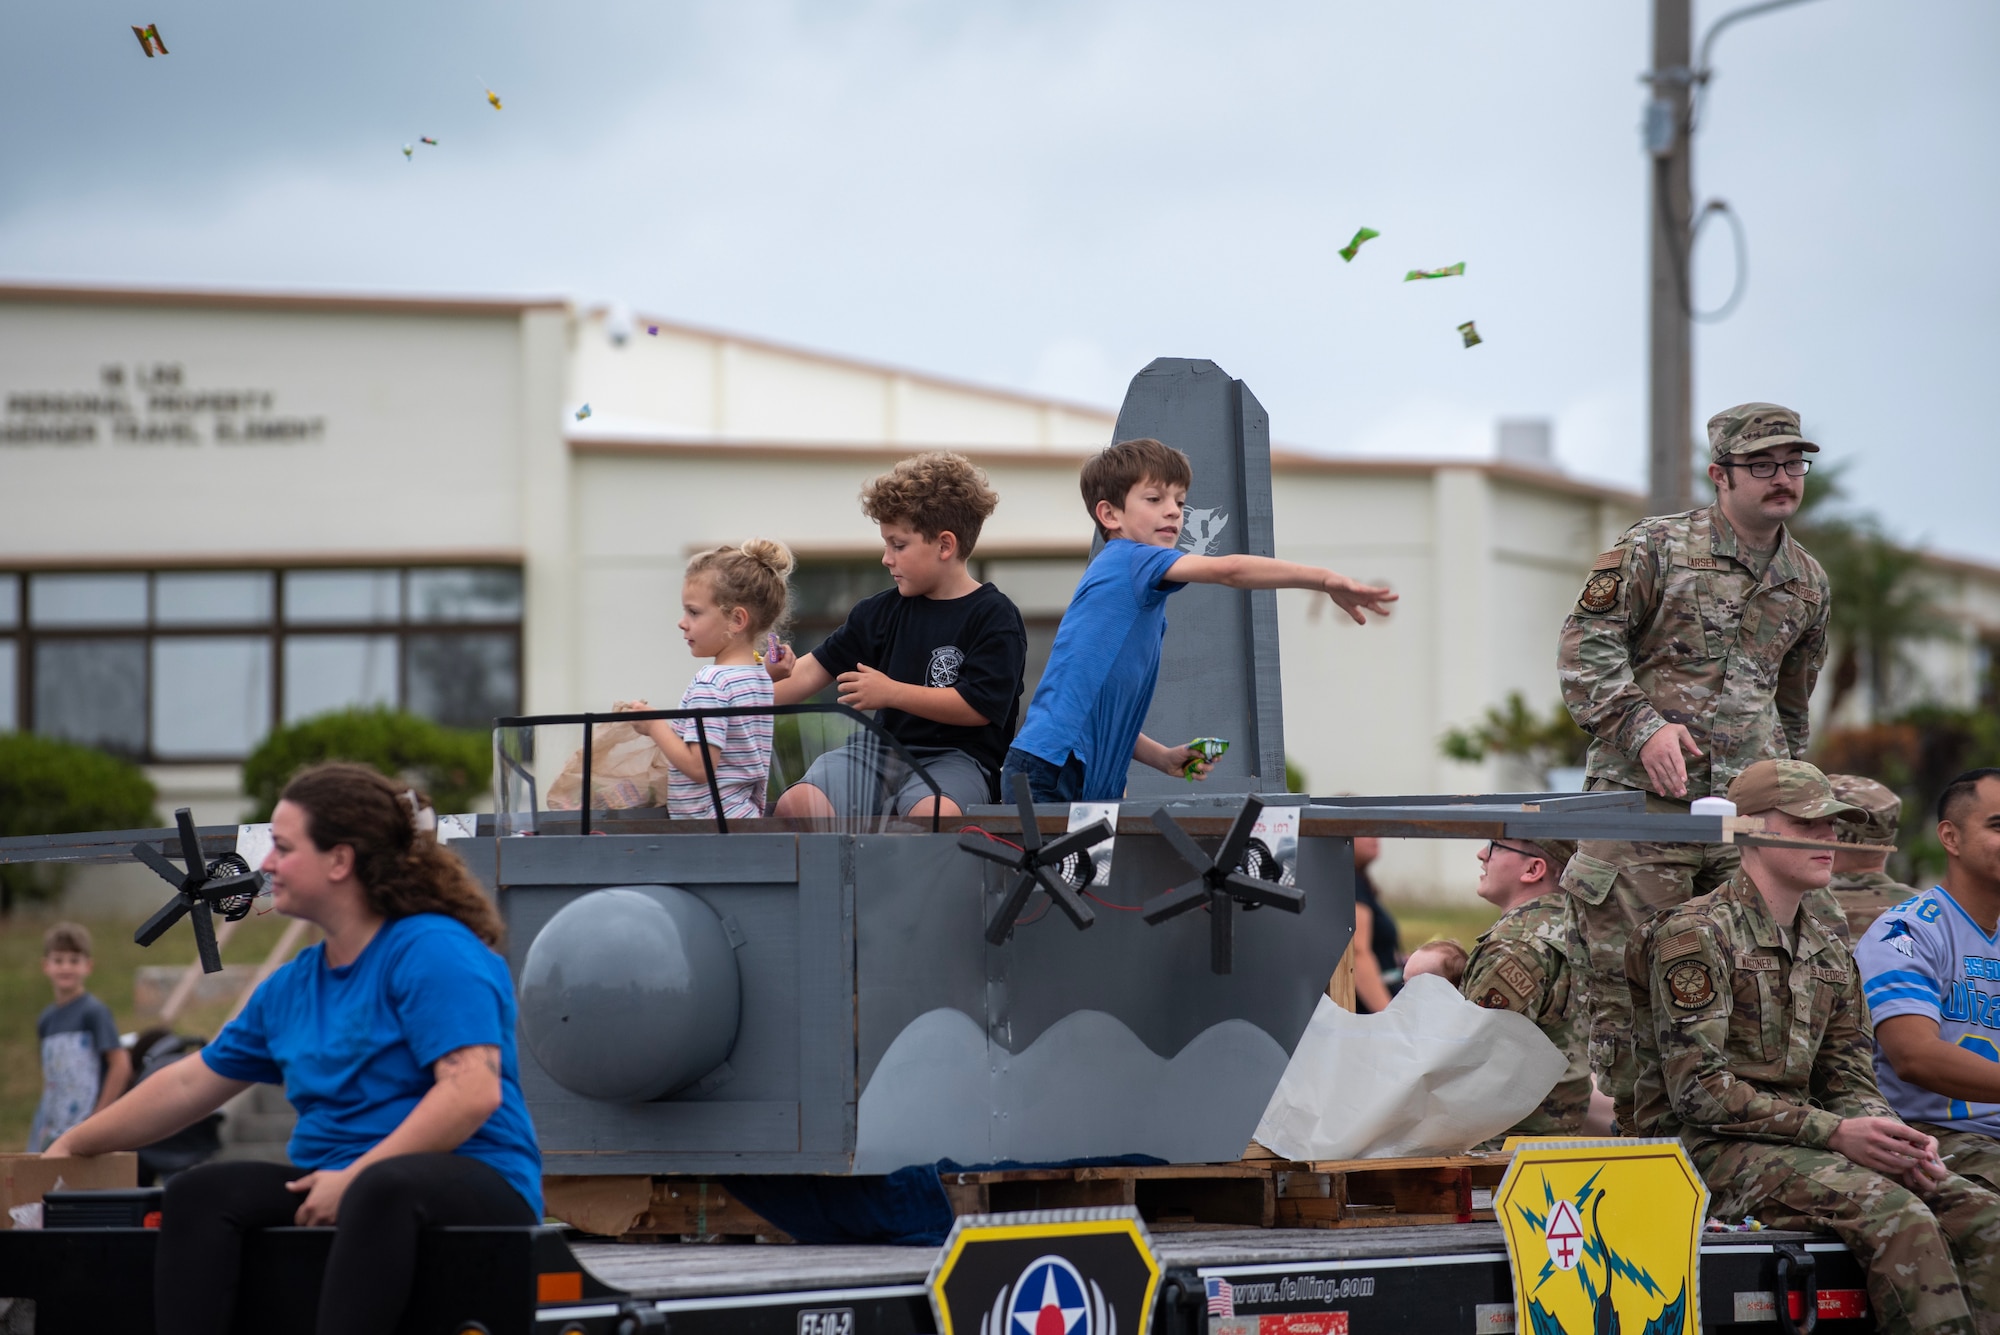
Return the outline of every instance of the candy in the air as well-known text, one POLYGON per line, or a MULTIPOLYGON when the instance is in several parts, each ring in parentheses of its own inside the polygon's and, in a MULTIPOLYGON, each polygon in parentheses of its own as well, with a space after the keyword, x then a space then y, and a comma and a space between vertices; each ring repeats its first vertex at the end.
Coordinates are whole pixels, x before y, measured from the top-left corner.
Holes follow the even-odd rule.
POLYGON ((658 324, 648 324, 646 332, 650 335, 656 336, 660 330, 658 324))
POLYGON ((502 109, 501 98, 489 88, 486 92, 486 98, 493 108, 497 111, 502 109))
POLYGON ((407 160, 411 159, 413 155, 413 147, 408 144, 402 145, 402 151, 407 160))
POLYGON ((419 141, 427 145, 437 146, 438 141, 433 138, 426 136, 421 136, 419 141))
POLYGON ((1226 739, 1207 737, 1193 739, 1187 744, 1187 748, 1196 754, 1197 759, 1189 762, 1182 772, 1183 778, 1191 782, 1196 778, 1196 767, 1202 763, 1213 764, 1225 754, 1230 744, 1226 739))
POLYGON ((1406 273, 1405 282, 1424 279, 1437 279, 1452 276, 1462 276, 1465 271, 1464 261, 1452 265, 1432 270, 1412 270, 1406 273))
POLYGON ((1381 234, 1372 228, 1362 227, 1355 234, 1352 240, 1338 252, 1344 261, 1352 262, 1361 246, 1367 241, 1377 237, 1381 234))
POLYGON ((1475 327, 1475 322, 1468 321, 1456 327, 1463 340, 1463 346, 1468 349, 1483 342, 1475 327))
POLYGON ((575 412, 575 419, 580 421, 590 417, 592 411, 590 405, 586 403, 575 412))
POLYGON ((156 23, 143 27, 132 25, 132 30, 139 41, 147 58, 152 58, 155 54, 162 55, 169 54, 160 35, 156 23))

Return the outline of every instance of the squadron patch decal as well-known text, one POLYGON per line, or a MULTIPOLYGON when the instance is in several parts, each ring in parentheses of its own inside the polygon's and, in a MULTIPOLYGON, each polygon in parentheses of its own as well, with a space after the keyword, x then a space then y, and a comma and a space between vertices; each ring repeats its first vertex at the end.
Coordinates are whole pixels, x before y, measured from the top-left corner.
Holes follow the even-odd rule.
POLYGON ((1478 999, 1477 1004, 1487 1009, 1512 1009, 1512 1001, 1499 988, 1489 988, 1482 997, 1478 999))
POLYGON ((1615 570, 1604 570, 1593 573, 1587 581, 1579 598, 1579 607, 1586 612, 1601 613, 1611 610, 1617 603, 1622 582, 1622 574, 1615 570))
POLYGON ((1708 966, 1703 961, 1690 959, 1673 965, 1667 971, 1665 977, 1675 1005, 1685 1009, 1698 1009, 1710 1003, 1715 998, 1715 990, 1708 966))

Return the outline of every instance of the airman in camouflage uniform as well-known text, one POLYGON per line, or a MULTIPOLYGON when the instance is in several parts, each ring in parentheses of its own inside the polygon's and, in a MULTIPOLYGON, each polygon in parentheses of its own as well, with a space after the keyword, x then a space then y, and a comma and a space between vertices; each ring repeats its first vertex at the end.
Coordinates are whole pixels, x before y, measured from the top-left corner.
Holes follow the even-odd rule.
MULTIPOLYGON (((1774 549, 1761 552, 1741 540, 1720 499, 1708 508, 1640 521, 1598 559, 1561 634, 1558 667, 1566 705, 1591 739, 1586 765, 1590 789, 1645 790, 1648 810, 1685 813, 1692 799, 1724 791, 1734 777, 1757 759, 1802 756, 1809 740, 1808 699, 1825 656, 1829 584, 1822 567, 1779 525, 1774 549), (1662 792, 1640 759, 1643 747, 1669 725, 1678 725, 1699 754, 1685 755, 1685 792, 1662 792)), ((1563 887, 1578 899, 1579 926, 1590 961, 1591 1064, 1614 1101, 1629 1102, 1631 1086, 1624 956, 1632 929, 1647 917, 1724 883, 1736 870, 1737 850, 1727 845, 1585 841, 1570 865, 1563 887)), ((1761 484, 1743 477, 1744 455, 1784 456, 1819 448, 1801 437, 1797 414, 1775 405, 1752 402, 1710 418, 1711 473, 1719 486, 1789 496, 1794 510, 1804 482, 1781 473, 1761 484)), ((1685 747, 1668 736, 1677 764, 1685 747)))
POLYGON ((1919 889, 1894 881, 1882 866, 1887 854, 1895 849, 1899 832, 1901 799, 1885 785, 1861 776, 1834 774, 1827 777, 1837 798, 1866 812, 1867 822, 1843 827, 1839 840, 1859 846, 1855 855, 1838 854, 1829 888, 1839 903, 1843 916, 1844 938, 1851 948, 1883 911, 1919 894, 1919 889), (1842 868, 1849 858, 1871 864, 1867 870, 1842 868))
MULTIPOLYGON (((1724 886, 1646 924, 1634 936, 1627 963, 1638 1030, 1638 1107, 1633 1119, 1641 1134, 1680 1136, 1712 1192, 1711 1213, 1724 1218, 1751 1216, 1775 1228, 1832 1229, 1866 1265, 1873 1314, 1881 1331, 2000 1331, 2000 1196, 1939 1167, 1907 1169, 1898 1179, 1865 1167, 1832 1144, 1851 1119, 1895 1119, 1875 1084, 1868 1016, 1853 958, 1831 923, 1799 907, 1780 925, 1749 869, 1741 868, 1724 886)), ((1834 798, 1822 775, 1801 761, 1754 766, 1736 785, 1761 783, 1786 812, 1804 822, 1862 814, 1834 798)), ((1922 1139, 1896 1122, 1894 1131, 1922 1139)))
POLYGON ((1530 1018, 1569 1060, 1563 1075, 1537 1110, 1490 1144, 1496 1149, 1507 1134, 1542 1135, 1582 1131, 1592 1093, 1580 975, 1585 963, 1572 900, 1554 887, 1563 867, 1574 852, 1574 845, 1558 839, 1507 842, 1540 848, 1547 857, 1549 890, 1511 908, 1480 937, 1470 956, 1459 990, 1471 1001, 1488 1008, 1513 1010, 1530 1018))

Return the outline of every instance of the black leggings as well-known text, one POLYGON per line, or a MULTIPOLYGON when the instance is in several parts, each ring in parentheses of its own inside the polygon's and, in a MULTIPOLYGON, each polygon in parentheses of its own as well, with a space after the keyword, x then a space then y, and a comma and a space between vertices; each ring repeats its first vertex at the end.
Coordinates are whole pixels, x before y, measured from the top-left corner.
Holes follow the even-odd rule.
MULTIPOLYGON (((339 1205, 336 1235, 322 1285, 317 1325, 318 1335, 381 1335, 396 1328, 413 1287, 419 1231, 429 1226, 532 1225, 541 1222, 518 1192, 497 1170, 478 1160, 445 1152, 392 1157, 367 1167, 347 1188, 339 1205)), ((307 1170, 262 1161, 202 1165, 172 1178, 165 1189, 155 1280, 155 1318, 158 1335, 224 1335, 231 1327, 245 1231, 291 1225, 305 1197, 284 1187, 307 1170)))

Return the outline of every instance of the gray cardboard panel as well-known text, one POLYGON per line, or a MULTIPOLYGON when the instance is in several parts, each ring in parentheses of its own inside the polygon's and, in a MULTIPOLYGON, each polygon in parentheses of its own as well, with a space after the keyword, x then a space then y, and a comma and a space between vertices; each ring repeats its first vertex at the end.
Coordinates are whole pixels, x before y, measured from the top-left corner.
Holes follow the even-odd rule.
POLYGON ((569 885, 791 883, 798 881, 798 835, 734 834, 726 836, 666 835, 525 836, 498 839, 499 881, 505 885, 569 885))

